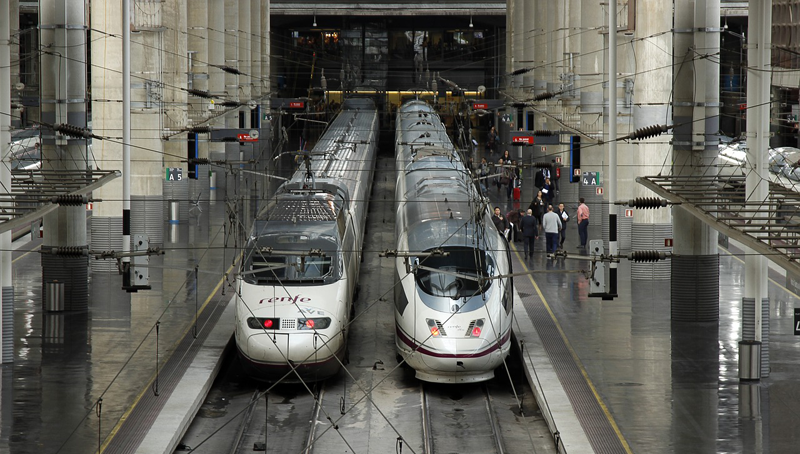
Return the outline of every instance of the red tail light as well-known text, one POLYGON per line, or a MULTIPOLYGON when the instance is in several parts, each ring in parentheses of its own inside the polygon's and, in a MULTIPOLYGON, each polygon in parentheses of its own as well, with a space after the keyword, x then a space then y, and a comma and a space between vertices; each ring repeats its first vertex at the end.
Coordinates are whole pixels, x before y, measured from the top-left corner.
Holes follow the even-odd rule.
POLYGON ((437 326, 431 326, 430 329, 432 336, 436 337, 440 335, 439 330, 437 326))
POLYGON ((263 323, 263 326, 266 328, 272 328, 273 324, 273 320, 271 319, 265 319, 263 323))
POLYGON ((477 326, 475 326, 472 331, 472 336, 475 337, 479 337, 481 333, 481 328, 477 326))

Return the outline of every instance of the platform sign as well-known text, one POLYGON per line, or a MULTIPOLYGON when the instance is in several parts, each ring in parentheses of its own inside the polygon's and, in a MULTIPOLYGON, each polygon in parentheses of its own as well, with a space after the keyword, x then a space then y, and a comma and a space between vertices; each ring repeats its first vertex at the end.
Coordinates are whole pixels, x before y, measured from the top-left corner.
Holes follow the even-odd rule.
POLYGON ((581 184, 584 186, 602 186, 601 172, 597 171, 598 172, 583 172, 582 175, 581 184))
POLYGON ((626 209, 625 212, 625 217, 633 217, 633 210, 631 209, 626 209))
POLYGON ((182 168, 166 168, 166 181, 181 181, 182 179, 182 168))
POLYGON ((289 102, 289 108, 297 109, 301 109, 305 107, 305 103, 302 101, 291 101, 293 102, 289 102))
POLYGON ((534 138, 530 136, 513 136, 512 139, 512 143, 517 144, 525 144, 532 145, 534 142, 534 138))
POLYGON ((794 308, 794 335, 800 335, 800 308, 794 308))
POLYGON ((664 242, 664 246, 667 247, 673 247, 673 239, 671 238, 665 238, 664 242))
POLYGON ((475 110, 484 109, 484 110, 489 108, 489 107, 488 103, 482 102, 475 102, 472 107, 474 111, 475 110))
POLYGON ((257 142, 258 140, 259 139, 255 138, 248 134, 237 134, 237 139, 241 142, 257 142))

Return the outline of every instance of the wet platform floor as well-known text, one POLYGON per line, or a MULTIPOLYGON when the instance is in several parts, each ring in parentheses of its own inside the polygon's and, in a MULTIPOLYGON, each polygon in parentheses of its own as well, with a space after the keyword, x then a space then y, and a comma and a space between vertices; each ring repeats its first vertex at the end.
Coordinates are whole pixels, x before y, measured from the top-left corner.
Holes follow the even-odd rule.
MULTIPOLYGON (((595 392, 591 397, 604 405, 624 453, 795 452, 800 442, 800 416, 795 408, 800 399, 800 345, 793 334, 793 307, 800 307, 800 297, 785 288, 785 278, 773 270, 770 274, 770 376, 750 385, 738 381, 738 342, 741 337, 741 301, 744 279, 743 256, 720 249, 720 322, 709 324, 671 324, 668 281, 631 281, 628 264, 620 263, 619 297, 610 302, 588 297, 588 282, 578 273, 543 273, 532 277, 595 392)), ((232 253, 225 251, 222 230, 223 206, 205 206, 203 212, 179 227, 175 237, 167 235, 166 256, 152 260, 150 291, 128 294, 121 290, 121 278, 115 274, 92 274, 90 285, 91 299, 89 312, 49 314, 42 311, 41 272, 36 243, 25 243, 14 253, 15 321, 14 363, 2 365, 0 397, 0 453, 91 453, 103 447, 142 394, 155 392, 156 371, 180 340, 191 334, 196 310, 221 298, 220 289, 225 287, 223 276, 233 261, 232 253), (200 271, 195 279, 195 264, 200 271)), ((583 267, 582 262, 546 259, 541 238, 527 268, 556 271, 583 267)), ((566 250, 576 252, 577 231, 573 223, 567 237, 566 250)), ((521 243, 515 243, 515 270, 522 269, 521 243)), ((600 219, 593 219, 589 238, 600 238, 600 219)), ((561 190, 565 201, 571 191, 561 190)))

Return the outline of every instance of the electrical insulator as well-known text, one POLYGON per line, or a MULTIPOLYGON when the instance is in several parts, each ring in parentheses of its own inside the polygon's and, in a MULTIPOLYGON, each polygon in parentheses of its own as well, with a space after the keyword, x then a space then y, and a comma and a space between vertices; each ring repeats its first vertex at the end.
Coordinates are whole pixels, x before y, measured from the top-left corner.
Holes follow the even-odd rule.
POLYGON ((193 158, 195 159, 190 159, 186 162, 191 165, 206 165, 210 164, 210 160, 207 158, 193 158))
POLYGON ((86 129, 69 124, 57 124, 53 126, 54 130, 60 133, 69 137, 80 138, 89 138, 94 137, 92 133, 86 129))
POLYGON ((628 206, 635 208, 652 209, 659 208, 667 206, 667 200, 653 197, 639 197, 628 201, 628 206))
POLYGON ((244 73, 241 73, 238 69, 228 66, 219 66, 217 67, 225 72, 236 75, 241 75, 244 73))
POLYGON ((546 92, 535 96, 533 101, 540 101, 550 99, 555 97, 557 93, 550 92, 546 92))
POLYGON ((201 90, 197 89, 187 89, 187 92, 192 95, 202 98, 211 98, 211 95, 206 91, 201 90))
POLYGON ((538 168, 549 168, 553 166, 553 163, 551 162, 535 162, 531 164, 533 165, 531 166, 538 168))
POLYGON ((188 129, 189 132, 198 133, 211 133, 212 130, 210 126, 193 126, 189 128, 188 129))
POLYGON ((534 68, 522 68, 509 73, 513 76, 520 75, 530 72, 534 68))
POLYGON ((642 251, 635 251, 628 254, 627 258, 634 262, 654 262, 666 259, 666 255, 664 252, 653 250, 646 250, 642 251))
POLYGON ((76 246, 70 247, 55 247, 51 248, 51 255, 70 256, 88 256, 88 249, 76 246))
POLYGON ((235 101, 227 100, 229 101, 224 101, 220 103, 221 106, 226 107, 237 107, 242 105, 242 103, 235 101))
POLYGON ((510 104, 510 107, 517 108, 524 108, 529 106, 526 103, 522 102, 514 102, 510 104))
POLYGON ((51 198, 51 202, 62 206, 77 206, 82 205, 88 203, 88 196, 84 195, 76 194, 64 194, 62 195, 54 196, 51 198))
POLYGON ((536 136, 551 136, 555 135, 555 132, 551 130, 536 130, 532 133, 536 136))
POLYGON ((669 130, 669 126, 665 125, 654 125, 638 129, 628 136, 629 139, 645 139, 657 136, 669 130))

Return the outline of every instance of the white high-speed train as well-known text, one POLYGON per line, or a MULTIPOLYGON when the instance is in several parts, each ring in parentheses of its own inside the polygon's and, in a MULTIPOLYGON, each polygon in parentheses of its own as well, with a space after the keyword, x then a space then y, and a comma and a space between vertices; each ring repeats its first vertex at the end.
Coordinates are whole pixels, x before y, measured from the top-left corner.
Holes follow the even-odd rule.
POLYGON ((396 127, 396 167, 398 171, 396 191, 396 227, 397 247, 395 292, 396 348, 398 353, 416 372, 416 377, 424 381, 459 383, 488 381, 510 351, 511 315, 513 300, 513 280, 508 276, 512 271, 508 244, 491 222, 491 214, 457 151, 452 144, 439 117, 429 105, 420 101, 409 101, 398 109, 396 127))
POLYGON ((278 191, 256 218, 243 258, 236 299, 236 322, 235 341, 245 371, 253 378, 266 381, 284 380, 289 382, 322 380, 336 374, 345 357, 348 325, 351 317, 359 273, 365 223, 375 164, 379 122, 375 104, 369 99, 351 99, 344 102, 342 110, 310 153, 309 159, 278 191))

